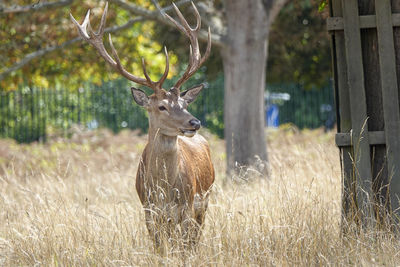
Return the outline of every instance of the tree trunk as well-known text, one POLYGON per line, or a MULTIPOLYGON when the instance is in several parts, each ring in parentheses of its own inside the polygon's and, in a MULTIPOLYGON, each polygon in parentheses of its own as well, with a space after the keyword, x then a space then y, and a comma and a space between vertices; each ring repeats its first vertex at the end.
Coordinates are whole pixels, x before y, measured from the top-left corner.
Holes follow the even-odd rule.
MULTIPOLYGON (((222 50, 225 81, 224 119, 225 123, 225 135, 227 151, 228 171, 232 171, 238 166, 251 165, 257 162, 267 160, 266 140, 264 129, 265 125, 264 104, 265 74, 267 55, 267 40, 270 23, 268 17, 261 0, 226 0, 225 4, 227 20, 227 47, 222 50)), ((265 172, 266 168, 261 167, 261 171, 265 172)))

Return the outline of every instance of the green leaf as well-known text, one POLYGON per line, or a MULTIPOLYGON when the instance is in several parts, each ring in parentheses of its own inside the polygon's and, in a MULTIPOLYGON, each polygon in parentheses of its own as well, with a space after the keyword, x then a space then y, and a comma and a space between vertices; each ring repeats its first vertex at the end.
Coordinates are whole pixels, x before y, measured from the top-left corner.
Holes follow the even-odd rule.
POLYGON ((321 12, 324 10, 327 5, 327 1, 329 0, 321 0, 320 5, 319 3, 318 11, 321 12))

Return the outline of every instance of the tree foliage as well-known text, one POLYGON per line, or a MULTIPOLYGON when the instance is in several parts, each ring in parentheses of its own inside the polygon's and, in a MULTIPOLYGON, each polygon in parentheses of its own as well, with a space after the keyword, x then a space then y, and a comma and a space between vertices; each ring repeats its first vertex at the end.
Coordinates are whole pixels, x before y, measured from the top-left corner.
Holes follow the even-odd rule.
MULTIPOLYGON (((93 27, 96 28, 103 10, 105 1, 74 1, 72 5, 53 9, 39 10, 35 12, 0 14, 0 58, 3 63, 0 67, 0 73, 23 58, 28 54, 49 46, 57 46, 77 36, 76 30, 69 17, 70 11, 80 22, 85 15, 87 10, 91 9, 91 18, 93 27)), ((0 89, 5 90, 14 90, 21 84, 34 85, 46 88, 53 84, 62 84, 71 88, 78 88, 82 81, 89 81, 99 84, 105 81, 114 79, 119 76, 109 68, 92 47, 83 42, 78 42, 73 45, 33 60, 21 69, 12 73, 0 82, 0 89)), ((155 22, 146 21, 145 23, 137 23, 122 32, 113 34, 113 41, 120 55, 124 65, 133 72, 141 74, 140 58, 144 57, 149 64, 149 73, 155 76, 163 71, 165 59, 162 53, 162 46, 153 40, 155 22)), ((127 22, 132 16, 126 11, 111 3, 107 19, 107 26, 121 25, 127 22)), ((15 1, 7 0, 2 4, 6 6, 19 5, 23 6, 34 5, 35 1, 21 0, 15 1)), ((152 9, 151 1, 137 0, 137 4, 152 9)), ((170 58, 172 68, 176 62, 176 57, 171 53, 170 58)), ((176 71, 173 67, 170 76, 176 71)))
POLYGON ((326 85, 331 75, 330 40, 325 24, 325 20, 328 15, 328 10, 324 9, 320 10, 322 1, 316 0, 302 0, 300 1, 290 1, 281 11, 277 19, 273 25, 269 41, 269 53, 267 75, 267 81, 270 83, 283 82, 293 82, 301 84, 306 88, 318 87, 322 87, 326 85))
MULTIPOLYGON (((282 9, 274 24, 270 35, 267 83, 291 82, 300 83, 307 88, 324 86, 330 77, 330 64, 329 37, 324 23, 327 13, 325 0, 303 0, 290 2, 282 9)), ((23 58, 28 54, 49 46, 56 46, 77 37, 76 30, 68 17, 70 12, 81 22, 88 9, 92 9, 91 18, 94 28, 99 21, 105 0, 71 1, 73 4, 55 8, 42 9, 32 12, 0 13, 0 60, 4 63, 0 67, 0 73, 23 58)), ((80 41, 70 46, 35 59, 21 69, 12 73, 0 82, 0 90, 12 90, 23 84, 47 88, 57 84, 62 84, 72 89, 77 89, 84 80, 98 84, 118 77, 97 54, 93 48, 80 41)), ((149 65, 149 72, 155 78, 163 72, 164 60, 162 49, 164 45, 169 49, 172 69, 169 79, 183 67, 178 67, 177 62, 187 62, 188 58, 187 38, 175 29, 152 21, 138 22, 122 31, 111 34, 125 66, 133 72, 141 75, 140 57, 144 57, 149 65)), ((223 2, 206 0, 197 3, 202 16, 209 24, 216 25, 223 20, 223 2)), ((128 11, 111 2, 107 19, 107 26, 122 25, 133 17, 128 11)), ((212 49, 213 53, 205 65, 209 80, 215 79, 222 70, 222 61, 217 49, 212 49)), ((2 6, 34 6, 40 2, 29 0, 4 0, 2 6)), ((136 0, 135 4, 154 11, 153 2, 146 0, 136 0)), ((182 10, 191 19, 191 9, 184 6, 182 10)), ((161 7, 170 4, 169 0, 159 0, 161 7)))

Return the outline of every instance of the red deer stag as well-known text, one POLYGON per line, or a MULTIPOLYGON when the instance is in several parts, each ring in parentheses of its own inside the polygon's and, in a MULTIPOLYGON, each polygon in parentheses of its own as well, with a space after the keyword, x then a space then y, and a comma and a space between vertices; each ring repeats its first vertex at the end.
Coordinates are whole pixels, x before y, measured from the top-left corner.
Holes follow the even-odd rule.
POLYGON ((201 122, 188 112, 187 107, 189 103, 193 102, 202 89, 203 85, 196 86, 180 93, 181 85, 190 78, 200 67, 209 56, 211 48, 211 40, 210 29, 208 29, 208 43, 205 55, 201 57, 198 41, 198 35, 201 25, 201 18, 194 4, 192 3, 197 22, 196 28, 191 28, 179 9, 173 5, 181 23, 166 15, 177 28, 190 39, 190 55, 188 67, 183 75, 169 91, 163 89, 162 85, 168 75, 169 65, 167 50, 165 48, 166 64, 165 70, 160 80, 156 82, 152 81, 147 73, 144 60, 142 58, 142 65, 145 79, 136 76, 128 72, 121 64, 120 59, 109 35, 109 40, 112 56, 106 51, 102 40, 105 27, 108 3, 105 7, 98 31, 94 32, 91 27, 89 18, 90 9, 81 25, 71 16, 72 21, 77 27, 79 33, 82 38, 96 48, 99 53, 112 67, 129 80, 153 89, 154 94, 147 96, 141 89, 131 88, 134 100, 148 111, 149 125, 148 142, 143 152, 139 165, 136 180, 136 189, 145 211, 146 223, 149 232, 154 240, 156 248, 160 248, 166 238, 170 237, 172 232, 180 233, 185 245, 194 245, 198 240, 208 204, 208 192, 214 181, 214 169, 211 161, 209 145, 205 139, 196 132, 200 127, 201 122))

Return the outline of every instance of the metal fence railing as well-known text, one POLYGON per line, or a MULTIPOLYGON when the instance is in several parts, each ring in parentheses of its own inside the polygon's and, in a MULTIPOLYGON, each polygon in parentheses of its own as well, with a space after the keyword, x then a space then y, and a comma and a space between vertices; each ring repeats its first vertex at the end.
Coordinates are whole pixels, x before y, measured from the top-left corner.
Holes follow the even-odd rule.
POLYGON ((289 123, 293 123, 299 128, 317 128, 322 126, 328 129, 330 129, 334 127, 336 121, 333 89, 330 85, 322 88, 304 89, 301 85, 295 84, 275 84, 267 86, 267 92, 271 95, 275 93, 283 94, 288 97, 280 97, 276 98, 266 97, 267 106, 268 108, 268 104, 276 104, 279 108, 279 124, 289 123))
POLYGON ((46 139, 46 134, 50 127, 57 130, 63 135, 67 135, 70 127, 74 124, 79 124, 84 125, 89 128, 107 127, 115 131, 120 127, 145 128, 147 122, 143 111, 132 105, 128 90, 118 90, 118 94, 113 90, 107 90, 103 88, 99 90, 90 87, 84 89, 82 88, 72 92, 68 90, 59 88, 54 90, 41 90, 37 88, 25 88, 16 91, 0 94, 0 123, 1 127, 0 136, 13 138, 20 142, 28 142, 46 139))
MULTIPOLYGON (((128 83, 123 80, 118 80, 98 86, 88 84, 77 90, 71 90, 67 88, 41 89, 33 87, 23 87, 15 91, 7 92, 0 92, 0 138, 12 138, 20 142, 45 141, 49 133, 55 131, 58 135, 69 136, 71 126, 78 124, 90 129, 105 127, 117 132, 126 128, 147 130, 148 122, 145 110, 134 103, 131 94, 128 83)), ((295 85, 275 85, 267 87, 269 92, 280 92, 290 95, 290 100, 282 102, 275 100, 267 102, 279 106, 279 123, 292 123, 301 128, 315 128, 324 126, 329 119, 329 107, 333 107, 333 100, 332 91, 329 87, 316 90, 304 90, 300 87, 295 85)), ((224 125, 223 120, 223 100, 224 96, 223 77, 221 76, 209 84, 194 103, 189 106, 190 111, 201 120, 203 125, 223 138, 224 125)), ((192 83, 199 83, 195 79, 192 83)))
MULTIPOLYGON (((45 141, 49 131, 56 131, 59 135, 68 136, 72 125, 77 124, 82 125, 90 129, 105 127, 117 132, 126 128, 147 130, 148 122, 145 110, 134 103, 130 90, 130 86, 125 80, 117 80, 98 86, 88 84, 76 90, 58 87, 53 89, 41 89, 33 87, 22 87, 17 90, 8 92, 0 92, 0 137, 15 139, 20 142, 45 141)), ((190 107, 192 113, 200 119, 205 126, 210 128, 218 134, 223 133, 222 117, 223 103, 223 82, 218 80, 207 88, 190 107), (222 84, 221 89, 218 84, 222 84)))

